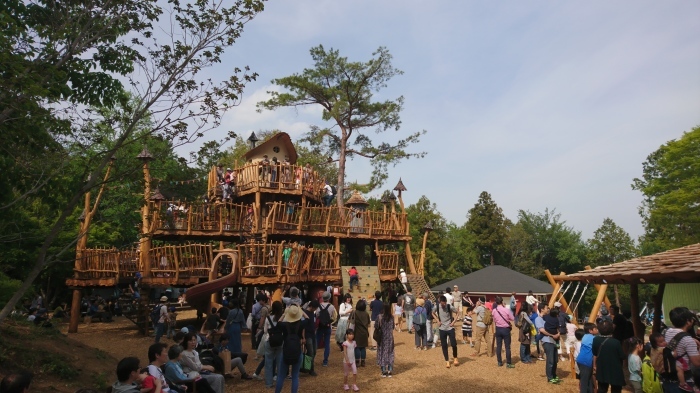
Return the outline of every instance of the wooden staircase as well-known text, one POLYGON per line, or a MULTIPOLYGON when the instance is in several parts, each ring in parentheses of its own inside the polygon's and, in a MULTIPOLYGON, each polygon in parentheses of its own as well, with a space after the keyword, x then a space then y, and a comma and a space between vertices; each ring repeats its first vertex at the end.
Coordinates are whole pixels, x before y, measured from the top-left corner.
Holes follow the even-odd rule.
POLYGON ((436 303, 436 299, 430 288, 425 280, 423 275, 415 274, 407 274, 408 285, 410 285, 412 290, 411 292, 416 296, 420 296, 424 293, 428 293, 430 298, 433 303, 436 303))
POLYGON ((355 266, 359 274, 359 285, 353 287, 353 291, 349 292, 350 285, 349 276, 347 272, 352 266, 341 266, 341 270, 343 290, 344 293, 351 293, 353 297, 353 302, 356 303, 360 298, 373 299, 375 291, 381 291, 381 285, 379 275, 379 271, 377 266, 355 266))

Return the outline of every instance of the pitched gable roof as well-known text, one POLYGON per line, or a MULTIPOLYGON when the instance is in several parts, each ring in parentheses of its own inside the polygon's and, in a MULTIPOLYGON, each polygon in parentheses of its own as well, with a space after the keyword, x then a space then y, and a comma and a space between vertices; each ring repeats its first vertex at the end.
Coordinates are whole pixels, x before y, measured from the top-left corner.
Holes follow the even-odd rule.
POLYGON ((275 144, 282 144, 284 145, 289 158, 289 160, 292 165, 296 164, 298 156, 295 148, 292 142, 290 137, 287 133, 283 132, 278 132, 270 137, 269 139, 261 144, 245 153, 244 157, 246 161, 253 157, 261 154, 268 149, 268 145, 275 144))
POLYGON ((430 290, 434 292, 443 291, 447 287, 451 288, 455 285, 458 285, 460 291, 467 291, 471 294, 509 294, 513 292, 517 294, 527 294, 530 289, 535 294, 552 294, 552 286, 549 284, 526 275, 499 265, 492 265, 453 280, 437 285, 430 290))

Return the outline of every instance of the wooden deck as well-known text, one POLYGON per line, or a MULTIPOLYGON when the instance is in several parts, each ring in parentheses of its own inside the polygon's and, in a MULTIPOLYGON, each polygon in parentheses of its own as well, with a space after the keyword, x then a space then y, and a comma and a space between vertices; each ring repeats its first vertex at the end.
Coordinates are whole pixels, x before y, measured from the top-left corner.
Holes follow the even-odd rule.
MULTIPOLYGON (((120 283, 133 282, 136 272, 143 272, 142 284, 149 286, 189 286, 208 281, 214 256, 218 251, 208 244, 188 244, 175 246, 165 246, 153 248, 146 263, 150 264, 150 275, 144 274, 143 263, 137 251, 133 250, 101 249, 87 249, 82 251, 78 258, 79 269, 75 269, 75 276, 65 282, 71 287, 113 286, 120 283)), ((340 254, 333 248, 308 247, 294 243, 249 243, 237 245, 226 252, 234 252, 238 254, 240 263, 233 268, 238 269, 239 285, 256 285, 304 282, 333 283, 341 281, 340 254)), ((398 273, 398 252, 392 251, 377 251, 378 269, 381 281, 394 281, 398 273)))

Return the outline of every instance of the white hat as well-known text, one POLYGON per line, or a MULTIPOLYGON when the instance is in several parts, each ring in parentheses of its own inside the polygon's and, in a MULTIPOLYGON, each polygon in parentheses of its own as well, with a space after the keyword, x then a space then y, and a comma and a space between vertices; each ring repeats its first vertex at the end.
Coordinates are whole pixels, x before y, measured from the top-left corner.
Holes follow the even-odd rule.
POLYGON ((557 302, 554 303, 554 307, 561 307, 562 305, 562 303, 561 303, 557 301, 557 302))
POLYGON ((162 296, 160 299, 161 302, 166 302, 168 301, 168 297, 166 296, 162 296))
POLYGON ((187 327, 183 327, 180 331, 184 334, 188 334, 189 333, 189 329, 187 327))
POLYGON ((402 268, 401 267, 400 272, 404 272, 404 269, 402 268))
POLYGON ((290 323, 296 322, 300 320, 301 318, 301 310, 299 306, 295 304, 290 304, 287 308, 285 312, 284 321, 290 323))

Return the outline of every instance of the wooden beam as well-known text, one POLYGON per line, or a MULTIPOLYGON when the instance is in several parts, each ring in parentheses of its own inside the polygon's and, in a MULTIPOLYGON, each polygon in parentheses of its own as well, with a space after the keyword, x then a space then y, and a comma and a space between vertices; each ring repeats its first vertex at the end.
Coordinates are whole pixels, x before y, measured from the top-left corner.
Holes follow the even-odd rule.
POLYGON ((654 303, 654 313, 652 327, 652 332, 656 332, 660 333, 661 329, 661 323, 662 305, 663 297, 665 289, 665 283, 661 283, 663 284, 659 284, 656 295, 653 297, 654 303))
POLYGON ((631 303, 630 307, 632 324, 633 324, 634 332, 635 337, 640 338, 643 343, 644 339, 645 328, 640 319, 639 312, 639 299, 638 284, 630 284, 630 299, 631 303))
POLYGON ((81 309, 80 311, 81 297, 81 291, 78 289, 73 289, 73 295, 72 299, 70 320, 69 324, 68 333, 78 333, 78 327, 80 319, 81 309))
MULTIPOLYGON (((610 309, 611 305, 611 303, 606 294, 604 298, 604 302, 608 310, 610 309)), ((595 289, 598 291, 600 291, 600 284, 594 284, 595 289)), ((591 270, 593 269, 589 266, 591 265, 588 265, 583 268, 586 270, 591 270)))
POLYGON ((604 299, 606 295, 608 284, 602 284, 599 291, 590 315, 589 318, 589 322, 595 323, 597 316, 604 299))

